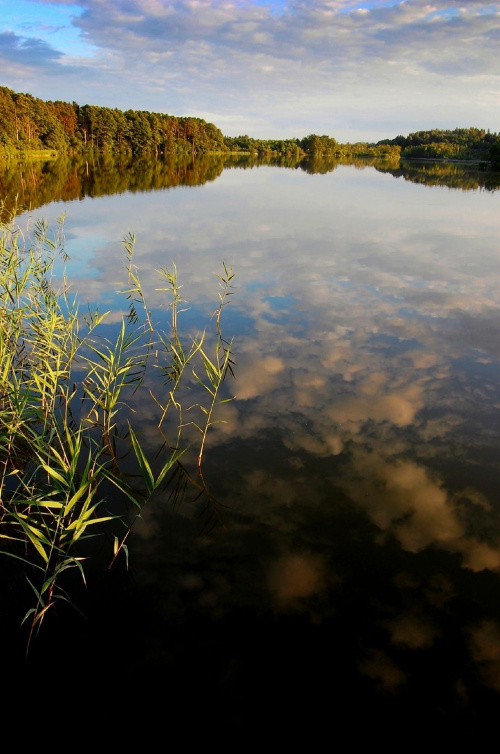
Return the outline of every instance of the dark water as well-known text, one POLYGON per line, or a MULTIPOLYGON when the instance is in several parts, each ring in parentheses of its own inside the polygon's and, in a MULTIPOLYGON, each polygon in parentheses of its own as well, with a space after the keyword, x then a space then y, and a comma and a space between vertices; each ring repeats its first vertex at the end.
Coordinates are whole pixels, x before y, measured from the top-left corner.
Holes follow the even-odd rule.
MULTIPOLYGON (((66 211, 66 242, 74 291, 110 311, 110 331, 125 307, 115 292, 123 283, 121 238, 130 230, 137 235, 137 264, 157 323, 168 316, 154 269, 176 262, 188 310, 179 316, 190 333, 205 327, 215 307, 222 258, 237 271, 235 295, 223 314, 224 335, 234 338, 235 378, 226 381, 224 395, 237 397, 223 406, 208 440, 204 470, 222 522, 207 530, 200 504, 171 505, 165 494, 148 509, 130 544, 130 572, 119 563, 110 573, 89 569, 89 589, 76 600, 86 617, 70 611, 50 616, 27 664, 17 659, 17 673, 64 672, 75 656, 80 676, 95 682, 124 676, 133 693, 155 684, 153 704, 177 719, 199 715, 219 726, 254 726, 263 723, 292 730, 327 722, 336 730, 375 725, 473 729, 498 709, 500 686, 500 466, 498 457, 500 425, 500 198, 497 175, 454 165, 264 165, 224 164, 221 159, 164 168, 157 164, 109 172, 116 188, 105 191, 104 167, 73 165, 73 195, 55 191, 55 200, 32 214, 51 220, 66 211)), ((134 402, 153 453, 156 407, 142 396, 134 402)), ((72 182, 61 166, 51 165, 40 185, 72 182)))

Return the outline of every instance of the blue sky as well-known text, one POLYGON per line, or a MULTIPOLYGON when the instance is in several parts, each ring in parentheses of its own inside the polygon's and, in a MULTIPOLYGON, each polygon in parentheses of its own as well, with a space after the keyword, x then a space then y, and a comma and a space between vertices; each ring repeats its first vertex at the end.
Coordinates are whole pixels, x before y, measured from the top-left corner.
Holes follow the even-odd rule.
POLYGON ((342 141, 373 140, 425 128, 475 125, 497 131, 500 127, 500 3, 446 0, 359 0, 77 0, 0 0, 0 84, 44 98, 198 116, 215 123, 228 135, 246 133, 259 137, 302 137, 312 132, 327 133, 342 141))
POLYGON ((83 41, 80 30, 72 23, 72 19, 82 13, 83 9, 75 5, 36 3, 31 0, 0 0, 0 32, 11 31, 21 38, 34 38, 42 40, 65 54, 72 54, 91 55, 93 48, 83 41))

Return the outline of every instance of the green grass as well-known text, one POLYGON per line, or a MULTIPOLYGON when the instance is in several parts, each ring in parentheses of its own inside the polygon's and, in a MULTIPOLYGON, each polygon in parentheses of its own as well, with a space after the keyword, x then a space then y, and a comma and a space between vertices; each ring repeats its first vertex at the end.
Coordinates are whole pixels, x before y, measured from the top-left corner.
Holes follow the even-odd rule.
MULTIPOLYGON (((179 478, 194 485, 197 495, 205 494, 209 505, 214 505, 203 476, 203 454, 217 404, 224 402, 219 393, 228 371, 232 373, 231 344, 223 339, 220 326, 221 311, 229 300, 234 274, 225 264, 219 279, 219 301, 215 316, 215 346, 208 350, 204 334, 189 341, 179 334, 179 306, 182 302, 176 268, 157 271, 171 310, 169 332, 160 332, 153 324, 133 258, 135 239, 131 234, 124 240, 127 283, 122 292, 128 302, 128 311, 114 340, 108 341, 102 333, 107 314, 94 311, 81 312, 78 300, 70 295, 64 275, 60 289, 54 287, 54 264, 68 261, 63 248, 62 218, 52 238, 45 223, 38 220, 29 239, 12 223, 0 227, 0 554, 14 559, 31 587, 33 598, 21 621, 29 624, 28 647, 48 611, 60 600, 72 601, 64 588, 64 573, 73 569, 85 580, 85 540, 98 534, 116 518, 103 491, 115 488, 131 502, 136 515, 123 518, 123 535, 110 538, 110 563, 128 555, 126 542, 132 526, 156 491, 172 484, 179 489, 179 478), (128 404, 136 391, 144 391, 159 412, 157 452, 154 464, 143 445, 128 404), (200 420, 186 422, 178 394, 193 378, 207 399, 194 404, 200 420), (186 425, 192 425, 200 435, 196 473, 190 475, 180 462, 186 447, 183 438, 186 425), (144 387, 147 370, 153 366, 163 371, 163 393, 156 394, 144 387), (139 473, 133 479, 123 469, 131 466, 131 457, 139 473), (175 435, 168 438, 165 427, 168 414, 175 435)), ((218 515, 215 505, 210 515, 218 515)))

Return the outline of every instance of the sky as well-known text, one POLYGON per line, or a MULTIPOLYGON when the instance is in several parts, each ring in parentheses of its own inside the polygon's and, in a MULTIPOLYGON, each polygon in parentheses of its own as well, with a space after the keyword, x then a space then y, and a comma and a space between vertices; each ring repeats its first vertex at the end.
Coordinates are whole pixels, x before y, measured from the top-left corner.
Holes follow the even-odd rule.
POLYGON ((227 135, 248 134, 257 138, 301 138, 311 133, 327 134, 341 141, 373 141, 428 128, 478 127, 500 131, 500 2, 487 3, 480 0, 403 0, 129 0, 0 0, 0 85, 48 99, 195 116, 216 124, 227 135))

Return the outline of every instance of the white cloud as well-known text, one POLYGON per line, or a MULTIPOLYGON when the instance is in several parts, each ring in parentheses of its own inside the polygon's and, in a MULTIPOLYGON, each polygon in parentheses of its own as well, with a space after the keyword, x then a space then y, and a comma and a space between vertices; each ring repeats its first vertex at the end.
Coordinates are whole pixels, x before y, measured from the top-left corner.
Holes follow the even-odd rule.
POLYGON ((83 0, 62 3, 75 6, 74 26, 79 29, 83 40, 96 51, 92 57, 71 58, 71 71, 67 67, 68 59, 46 46, 38 58, 27 55, 26 46, 40 44, 27 36, 5 52, 7 85, 15 88, 19 81, 33 81, 34 95, 91 101, 101 104, 183 113, 214 112, 214 120, 230 127, 231 117, 258 127, 257 136, 302 135, 314 131, 346 134, 368 132, 375 138, 430 125, 479 125, 496 128, 494 91, 500 74, 500 62, 497 52, 500 18, 498 3, 469 2, 464 12, 452 0, 439 0, 431 5, 421 0, 371 4, 368 9, 349 2, 291 2, 285 7, 232 0, 154 0, 83 0), (55 85, 47 74, 62 73, 55 85), (12 67, 12 55, 23 70, 12 67))

